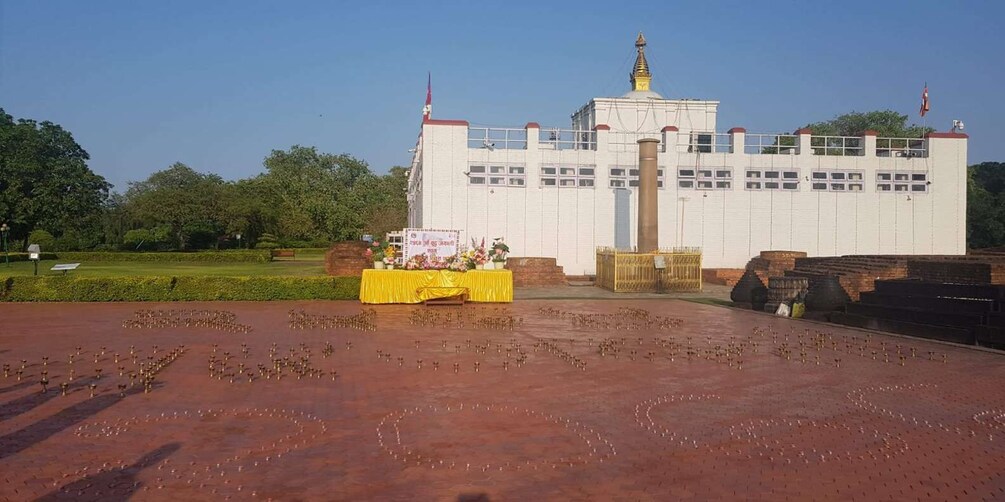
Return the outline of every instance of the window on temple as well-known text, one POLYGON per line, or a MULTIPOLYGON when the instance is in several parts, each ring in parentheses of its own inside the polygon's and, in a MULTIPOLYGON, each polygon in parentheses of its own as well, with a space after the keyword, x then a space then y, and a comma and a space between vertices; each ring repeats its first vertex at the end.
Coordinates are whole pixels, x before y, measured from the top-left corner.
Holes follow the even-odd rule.
POLYGON ((811 173, 812 184, 811 189, 815 191, 848 192, 859 192, 864 190, 864 172, 860 170, 818 170, 811 173))
MULTIPOLYGON (((639 187, 639 170, 635 168, 623 166, 621 167, 613 167, 609 169, 609 188, 639 187)), ((657 188, 664 188, 664 168, 657 168, 657 188)))
MULTIPOLYGON (((732 190, 732 168, 715 168, 713 169, 698 169, 697 172, 695 187, 699 189, 712 190, 732 190)), ((679 187, 684 188, 684 186, 679 184, 679 187)), ((679 170, 680 173, 685 170, 679 170)))
POLYGON ((876 181, 877 191, 889 193, 894 192, 909 192, 917 194, 927 193, 929 188, 930 183, 927 172, 910 172, 880 171, 876 173, 876 181))
POLYGON ((478 164, 474 165, 470 165, 467 173, 469 185, 501 187, 523 187, 526 185, 525 174, 525 167, 521 165, 494 165, 488 166, 478 164))
POLYGON ((545 166, 541 168, 541 186, 555 186, 563 188, 593 188, 595 185, 595 174, 596 170, 595 166, 545 166))
POLYGON ((756 169, 748 169, 745 171, 746 179, 745 188, 748 190, 779 190, 798 191, 799 187, 799 171, 783 171, 772 169, 764 170, 756 169))

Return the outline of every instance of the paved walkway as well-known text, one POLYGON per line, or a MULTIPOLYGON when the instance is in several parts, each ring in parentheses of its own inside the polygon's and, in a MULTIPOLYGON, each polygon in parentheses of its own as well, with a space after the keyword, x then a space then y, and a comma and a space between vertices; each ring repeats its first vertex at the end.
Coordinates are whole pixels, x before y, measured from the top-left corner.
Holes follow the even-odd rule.
POLYGON ((707 299, 711 302, 718 301, 729 301, 730 287, 705 283, 701 292, 686 293, 674 292, 661 294, 651 293, 617 293, 595 286, 570 286, 528 287, 516 288, 514 292, 514 298, 518 300, 539 299, 591 299, 618 300, 641 299, 707 299))
MULTIPOLYGON (((357 302, 255 302, 0 304, 0 359, 10 373, 0 383, 0 500, 376 500, 1003 500, 1005 494, 1005 365, 999 354, 670 299, 601 299, 522 300, 512 304, 441 307, 390 305, 363 307, 357 302), (139 371, 155 373, 148 394, 144 391, 139 371)), ((609 294, 581 287, 582 294, 609 294)))

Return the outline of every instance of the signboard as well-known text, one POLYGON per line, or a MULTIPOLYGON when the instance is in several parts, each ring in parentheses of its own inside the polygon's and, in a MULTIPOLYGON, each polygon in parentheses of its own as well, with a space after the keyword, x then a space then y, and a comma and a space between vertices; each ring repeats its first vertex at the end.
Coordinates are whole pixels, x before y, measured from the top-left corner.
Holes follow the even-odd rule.
POLYGON ((423 254, 431 258, 445 259, 457 255, 460 243, 458 230, 443 230, 408 228, 403 230, 403 241, 402 260, 406 261, 413 256, 423 254))
POLYGON ((667 269, 666 264, 665 257, 661 255, 658 255, 654 256, 654 264, 656 269, 667 269))

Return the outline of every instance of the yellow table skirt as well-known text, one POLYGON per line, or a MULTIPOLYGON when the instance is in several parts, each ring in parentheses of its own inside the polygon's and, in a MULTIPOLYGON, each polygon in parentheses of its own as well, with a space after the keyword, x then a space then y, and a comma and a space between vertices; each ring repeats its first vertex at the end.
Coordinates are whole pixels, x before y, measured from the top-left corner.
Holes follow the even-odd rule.
POLYGON ((495 302, 510 303, 513 299, 513 289, 512 272, 508 270, 473 270, 465 272, 457 272, 446 270, 394 270, 364 269, 360 291, 360 302, 367 304, 387 304, 394 303, 415 304, 432 299, 456 296, 466 292, 470 302, 495 302))

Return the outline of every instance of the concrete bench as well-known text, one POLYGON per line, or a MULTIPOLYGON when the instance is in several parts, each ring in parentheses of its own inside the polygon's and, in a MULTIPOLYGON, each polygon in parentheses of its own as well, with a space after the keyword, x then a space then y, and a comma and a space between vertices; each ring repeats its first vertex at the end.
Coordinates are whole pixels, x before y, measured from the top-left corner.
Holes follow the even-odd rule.
POLYGON ((80 265, 80 263, 71 263, 67 264, 56 264, 49 270, 54 271, 62 271, 65 276, 68 271, 77 269, 80 265))

